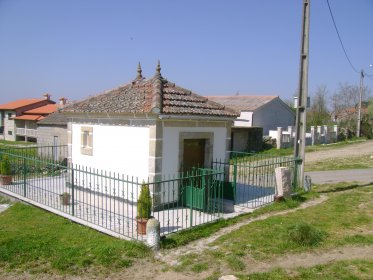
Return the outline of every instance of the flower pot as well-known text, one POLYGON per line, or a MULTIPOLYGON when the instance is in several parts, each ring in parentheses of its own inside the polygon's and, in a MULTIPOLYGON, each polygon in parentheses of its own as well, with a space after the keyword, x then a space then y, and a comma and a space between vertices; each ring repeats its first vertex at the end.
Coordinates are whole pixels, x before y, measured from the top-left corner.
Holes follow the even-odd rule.
POLYGON ((60 195, 61 204, 64 205, 70 205, 70 201, 71 195, 68 193, 64 193, 60 195))
POLYGON ((11 185, 12 183, 12 176, 10 175, 1 175, 0 177, 1 181, 1 185, 11 185))
POLYGON ((138 218, 137 216, 137 230, 138 234, 145 235, 146 233, 146 227, 148 220, 147 218, 138 218))

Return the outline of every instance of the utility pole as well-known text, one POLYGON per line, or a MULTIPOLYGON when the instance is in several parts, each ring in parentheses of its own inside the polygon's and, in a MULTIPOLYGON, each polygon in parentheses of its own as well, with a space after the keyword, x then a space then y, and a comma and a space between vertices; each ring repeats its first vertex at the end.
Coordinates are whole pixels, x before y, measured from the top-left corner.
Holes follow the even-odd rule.
POLYGON ((300 171, 300 187, 304 187, 304 174, 305 156, 306 122, 306 110, 307 106, 308 86, 308 75, 309 33, 310 11, 310 0, 303 0, 302 22, 301 39, 300 64, 300 69, 298 95, 298 102, 296 110, 296 134, 294 146, 294 157, 301 158, 302 161, 300 171))
POLYGON ((360 82, 359 99, 358 108, 357 125, 356 137, 360 137, 361 131, 361 114, 362 98, 364 87, 363 83, 364 75, 364 71, 362 70, 361 69, 360 82))

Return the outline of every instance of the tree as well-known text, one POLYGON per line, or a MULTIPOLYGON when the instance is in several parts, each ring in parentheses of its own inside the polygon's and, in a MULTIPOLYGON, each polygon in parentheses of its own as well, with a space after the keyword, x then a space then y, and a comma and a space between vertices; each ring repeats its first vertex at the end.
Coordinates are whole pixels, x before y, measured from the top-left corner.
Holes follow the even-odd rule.
MULTIPOLYGON (((352 136, 355 134, 356 129, 358 112, 360 92, 360 87, 356 85, 351 85, 347 83, 339 84, 339 88, 337 92, 335 92, 331 98, 332 108, 335 120, 337 121, 341 128, 342 128, 346 131, 350 131, 352 136)), ((370 125, 367 121, 369 117, 363 114, 363 109, 368 107, 366 107, 367 101, 371 93, 370 89, 365 85, 362 92, 362 109, 361 124, 361 135, 363 136, 370 137, 371 133, 370 125)))
POLYGON ((326 86, 324 85, 320 85, 322 86, 318 86, 314 94, 312 95, 311 100, 311 106, 307 114, 307 126, 312 126, 325 125, 330 123, 331 121, 330 114, 328 108, 328 91, 326 86))

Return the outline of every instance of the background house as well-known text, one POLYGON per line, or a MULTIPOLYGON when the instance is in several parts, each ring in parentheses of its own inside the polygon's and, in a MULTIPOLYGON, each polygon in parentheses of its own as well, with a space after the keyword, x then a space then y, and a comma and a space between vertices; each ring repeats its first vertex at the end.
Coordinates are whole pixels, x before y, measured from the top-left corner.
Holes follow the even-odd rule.
MULTIPOLYGON (((136 79, 127 84, 93 97, 72 104, 61 111, 69 118, 68 127, 68 136, 70 148, 70 161, 75 165, 80 165, 90 168, 101 169, 137 177, 139 181, 162 177, 189 170, 193 167, 211 167, 212 159, 218 159, 225 160, 230 146, 231 126, 238 114, 234 111, 207 99, 164 79, 161 75, 159 63, 154 77, 150 79, 143 78, 140 65, 136 79)), ((164 203, 175 200, 178 192, 164 195, 157 201, 164 203)), ((152 193, 161 193, 161 190, 154 189, 152 193)))
POLYGON ((0 105, 0 115, 1 113, 0 130, 1 134, 0 136, 3 140, 14 141, 27 141, 36 142, 37 135, 36 122, 40 120, 50 113, 55 111, 57 108, 54 101, 50 100, 50 94, 45 94, 43 99, 24 99, 15 101, 0 105))
POLYGON ((208 96, 208 100, 214 101, 240 112, 240 116, 235 120, 234 125, 236 127, 261 127, 263 130, 263 135, 268 135, 270 130, 274 130, 278 127, 284 127, 293 126, 295 123, 295 114, 290 107, 277 96, 208 96))

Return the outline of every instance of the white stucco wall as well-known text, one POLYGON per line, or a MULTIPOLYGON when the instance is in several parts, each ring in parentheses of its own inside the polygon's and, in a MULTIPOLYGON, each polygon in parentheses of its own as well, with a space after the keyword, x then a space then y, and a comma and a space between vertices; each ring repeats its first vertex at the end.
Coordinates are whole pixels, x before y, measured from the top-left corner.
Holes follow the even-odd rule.
POLYGON ((251 127, 252 125, 252 118, 253 112, 241 111, 240 116, 237 120, 234 121, 234 126, 241 127, 251 127))
POLYGON ((277 127, 286 127, 295 125, 295 113, 291 112, 289 108, 286 108, 286 104, 282 104, 281 100, 277 99, 256 110, 253 115, 253 126, 258 127, 262 127, 264 136, 269 134, 269 130, 277 130, 277 127))
POLYGON ((224 161, 226 153, 226 141, 227 129, 224 127, 164 127, 163 130, 163 150, 162 167, 162 171, 163 175, 171 175, 179 173, 179 147, 180 133, 183 132, 210 132, 214 133, 213 154, 213 159, 216 159, 224 161))
POLYGON ((136 177, 138 177, 140 184, 142 180, 147 180, 149 168, 149 127, 129 127, 121 126, 99 125, 72 124, 72 163, 87 167, 91 167, 136 177), (81 154, 80 148, 81 146, 81 127, 93 127, 93 152, 92 156, 81 154))

